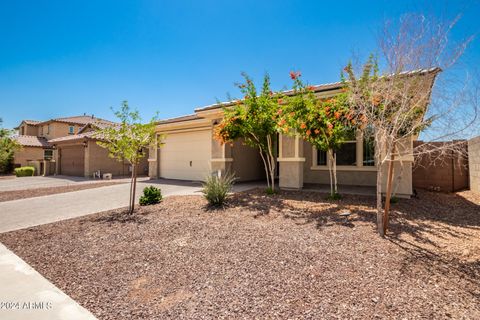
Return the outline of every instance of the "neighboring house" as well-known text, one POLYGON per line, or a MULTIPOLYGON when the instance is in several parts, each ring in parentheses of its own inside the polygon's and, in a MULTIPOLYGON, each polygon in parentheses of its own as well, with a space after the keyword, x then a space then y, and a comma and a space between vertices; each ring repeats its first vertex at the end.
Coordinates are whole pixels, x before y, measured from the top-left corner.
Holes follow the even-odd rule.
MULTIPOLYGON (((95 136, 95 129, 113 125, 111 123, 93 122, 81 128, 77 134, 73 135, 56 138, 48 141, 55 148, 55 154, 56 172, 63 175, 82 176, 89 177, 99 170, 102 173, 110 173, 114 176, 126 176, 131 174, 130 165, 127 161, 122 161, 109 157, 108 150, 96 144, 98 140, 95 136)), ((138 171, 139 175, 148 174, 148 162, 146 156, 138 166, 138 171)))
POLYGON ((23 120, 17 128, 19 135, 15 138, 23 148, 15 153, 14 161, 15 167, 29 165, 36 167, 36 174, 41 175, 58 174, 76 176, 92 176, 94 172, 99 170, 104 173, 110 173, 114 175, 128 175, 129 166, 108 157, 108 152, 96 144, 96 140, 91 137, 93 128, 114 125, 115 123, 92 116, 85 115, 54 119, 43 121, 23 120))
MULTIPOLYGON (((241 181, 264 179, 264 166, 257 151, 236 140, 232 145, 228 144, 222 145, 213 138, 213 129, 222 119, 223 113, 222 108, 232 106, 234 101, 196 109, 194 114, 158 122, 156 129, 159 134, 166 134, 164 145, 156 150, 150 150, 149 167, 149 176, 185 180, 203 180, 208 175, 218 171, 233 171, 241 181)), ((284 136, 280 133, 278 141, 278 175, 280 188, 301 189, 306 184, 329 184, 328 160, 325 153, 317 150, 309 143, 297 137, 284 136)), ((357 134, 337 151, 337 176, 339 185, 376 186, 376 171, 373 144, 364 140, 361 134, 357 134)), ((396 196, 409 197, 412 193, 412 166, 413 160, 412 151, 414 137, 398 147, 400 155, 396 157, 395 168, 396 196)), ((342 86, 341 82, 314 86, 315 93, 318 97, 327 98, 341 92, 342 86)), ((419 71, 429 77, 430 90, 439 69, 419 71)), ((384 166, 384 184, 385 185, 387 166, 384 166)), ((287 95, 294 92, 286 91, 287 95)))

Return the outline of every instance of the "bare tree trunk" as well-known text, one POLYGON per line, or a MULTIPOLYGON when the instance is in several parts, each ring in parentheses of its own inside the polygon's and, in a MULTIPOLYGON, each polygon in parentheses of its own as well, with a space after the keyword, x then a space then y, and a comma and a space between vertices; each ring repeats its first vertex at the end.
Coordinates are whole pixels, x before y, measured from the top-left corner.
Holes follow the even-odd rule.
POLYGON ((334 194, 336 195, 338 193, 337 184, 337 179, 336 162, 336 153, 334 153, 333 158, 334 158, 333 165, 333 170, 334 186, 334 194))
POLYGON ((391 196, 392 190, 392 184, 394 168, 395 150, 395 142, 393 142, 390 158, 388 170, 387 185, 386 195, 385 206, 384 214, 383 227, 383 233, 385 234, 388 228, 389 217, 390 203, 391 196))
POLYGON ((333 179, 332 164, 334 161, 333 154, 333 150, 330 150, 326 153, 328 153, 328 157, 329 159, 328 163, 330 182, 330 194, 333 198, 334 192, 333 183, 333 179))
POLYGON ((137 169, 137 165, 135 164, 132 169, 132 191, 130 201, 130 214, 133 214, 135 205, 135 199, 136 187, 137 169))
POLYGON ((132 169, 130 185, 129 200, 129 206, 128 211, 130 215, 133 211, 132 204, 132 194, 133 190, 134 176, 134 167, 132 163, 132 169))
POLYGON ((271 182, 272 190, 273 192, 275 189, 275 183, 274 179, 275 171, 275 158, 272 151, 273 145, 271 136, 267 136, 267 142, 269 162, 269 170, 271 182))
POLYGON ((270 188, 270 176, 266 159, 261 148, 259 148, 259 152, 261 156, 262 160, 264 164, 264 167, 266 175, 267 183, 267 187, 270 188))
POLYGON ((377 165, 377 180, 376 184, 377 184, 376 188, 377 208, 377 228, 379 233, 382 237, 384 236, 383 223, 383 216, 382 195, 382 187, 381 189, 382 181, 382 170, 381 165, 377 165))

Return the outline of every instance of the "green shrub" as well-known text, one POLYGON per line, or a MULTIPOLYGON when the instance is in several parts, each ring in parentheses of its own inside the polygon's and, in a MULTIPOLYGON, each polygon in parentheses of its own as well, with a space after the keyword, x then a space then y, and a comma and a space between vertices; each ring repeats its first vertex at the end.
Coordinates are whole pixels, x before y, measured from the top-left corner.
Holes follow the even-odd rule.
POLYGON ((152 205, 161 202, 162 198, 161 191, 160 189, 153 186, 148 186, 150 187, 145 187, 143 190, 143 194, 140 198, 139 202, 141 206, 152 205))
POLYGON ((390 199, 390 203, 393 204, 395 204, 399 202, 399 198, 395 197, 397 196, 392 196, 390 199))
POLYGON ((32 176, 33 176, 35 172, 35 168, 31 166, 24 166, 26 167, 21 167, 14 169, 15 174, 17 177, 32 176))
POLYGON ((327 200, 339 200, 343 197, 338 193, 333 193, 335 194, 330 194, 327 198, 327 200))
POLYGON ((230 192, 235 179, 234 175, 230 173, 225 173, 222 177, 214 176, 208 176, 204 183, 202 192, 207 200, 210 206, 214 207, 218 207, 224 204, 228 194, 230 192))
POLYGON ((273 195, 277 193, 276 190, 275 191, 272 187, 268 187, 267 189, 266 187, 265 193, 268 195, 273 195))

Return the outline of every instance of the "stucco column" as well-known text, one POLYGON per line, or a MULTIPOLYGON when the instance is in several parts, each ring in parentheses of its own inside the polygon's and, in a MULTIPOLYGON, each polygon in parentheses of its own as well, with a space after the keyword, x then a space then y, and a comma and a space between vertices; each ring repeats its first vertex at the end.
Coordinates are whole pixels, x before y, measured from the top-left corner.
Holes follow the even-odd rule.
POLYGON ((213 136, 213 132, 215 124, 220 122, 221 119, 217 119, 212 121, 212 129, 211 152, 211 169, 212 173, 216 172, 220 172, 222 174, 227 171, 232 173, 232 165, 233 161, 232 152, 232 146, 229 144, 222 144, 217 140, 213 136))
POLYGON ((149 148, 148 161, 148 167, 149 171, 148 172, 148 176, 152 179, 158 179, 159 177, 159 170, 160 152, 161 152, 157 145, 158 145, 158 134, 156 137, 156 141, 155 146, 149 148))
POLYGON ((293 137, 280 134, 279 137, 279 155, 278 159, 279 165, 279 182, 280 188, 287 189, 303 189, 303 169, 305 160, 303 146, 303 140, 297 136, 293 137))

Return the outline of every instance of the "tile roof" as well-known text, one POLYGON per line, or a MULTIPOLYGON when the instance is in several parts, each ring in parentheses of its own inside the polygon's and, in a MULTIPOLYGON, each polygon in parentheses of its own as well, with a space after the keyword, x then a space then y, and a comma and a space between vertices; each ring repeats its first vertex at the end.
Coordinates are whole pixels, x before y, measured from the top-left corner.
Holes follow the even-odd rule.
POLYGON ((86 125, 90 123, 96 122, 105 123, 114 123, 110 121, 105 119, 97 118, 92 115, 79 115, 81 116, 64 117, 56 118, 41 122, 41 123, 54 122, 60 122, 77 124, 86 125))
POLYGON ((196 114, 191 114, 189 115, 172 118, 161 120, 160 120, 155 123, 160 124, 164 124, 180 122, 185 121, 200 119, 202 119, 202 117, 201 117, 196 114))
POLYGON ((35 125, 41 122, 42 121, 32 120, 23 120, 23 122, 29 125, 35 125))
POLYGON ((33 136, 25 135, 20 135, 13 138, 22 146, 41 147, 50 147, 50 145, 46 138, 42 137, 33 136))
MULTIPOLYGON (((340 89, 342 88, 342 82, 332 82, 334 83, 329 83, 317 85, 312 86, 315 93, 340 89)), ((422 74, 433 73, 435 74, 442 71, 439 67, 433 67, 435 68, 424 69, 420 69, 409 71, 400 72, 398 75, 405 76, 409 76, 417 74, 422 74)), ((233 105, 240 100, 233 100, 231 101, 222 102, 195 109, 195 112, 199 112, 203 111, 212 110, 233 105)), ((295 92, 292 90, 281 91, 284 95, 291 95, 295 92)), ((384 77, 390 77, 394 75, 387 75, 384 77)))
POLYGON ((61 137, 49 140, 47 141, 51 144, 60 142, 71 141, 87 139, 92 138, 95 132, 94 131, 90 131, 90 132, 83 133, 61 137))

